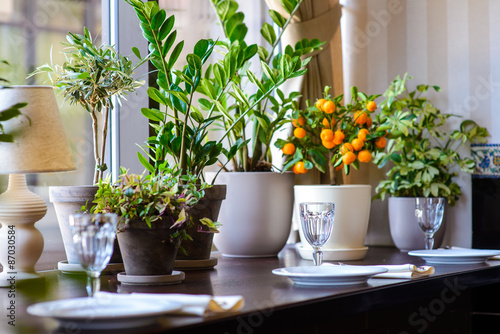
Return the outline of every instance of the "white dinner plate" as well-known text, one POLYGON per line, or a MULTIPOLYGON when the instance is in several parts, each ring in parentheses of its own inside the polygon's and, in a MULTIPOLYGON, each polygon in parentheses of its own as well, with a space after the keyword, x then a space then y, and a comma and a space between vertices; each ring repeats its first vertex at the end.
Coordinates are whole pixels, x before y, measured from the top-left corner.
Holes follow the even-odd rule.
POLYGON ((272 272, 277 275, 285 276, 292 280, 295 284, 300 285, 328 286, 337 285, 348 285, 365 284, 369 278, 377 274, 383 273, 389 271, 385 268, 369 266, 361 266, 339 265, 337 266, 303 266, 284 268, 274 269, 272 272))
POLYGON ((89 302, 89 298, 85 297, 58 300, 38 303, 28 307, 27 312, 33 315, 43 317, 51 317, 63 323, 70 323, 80 329, 113 329, 151 325, 157 321, 157 317, 163 314, 181 309, 181 304, 173 302, 167 301, 160 303, 155 303, 145 297, 143 301, 135 296, 128 304, 121 295, 120 298, 114 298, 110 296, 96 298, 95 302, 89 302))
POLYGON ((482 263, 489 259, 489 258, 500 254, 500 250, 476 249, 434 249, 432 250, 417 250, 408 252, 408 255, 421 257, 423 259, 428 263, 433 264, 475 264, 482 263))

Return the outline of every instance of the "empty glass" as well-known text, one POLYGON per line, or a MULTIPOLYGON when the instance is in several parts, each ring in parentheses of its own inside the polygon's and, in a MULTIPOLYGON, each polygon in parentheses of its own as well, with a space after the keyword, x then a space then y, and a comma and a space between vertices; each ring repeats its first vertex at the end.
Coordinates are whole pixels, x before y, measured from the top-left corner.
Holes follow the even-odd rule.
POLYGON ((117 214, 77 214, 70 216, 70 226, 73 237, 73 242, 81 265, 85 270, 87 274, 87 290, 89 297, 94 297, 100 288, 100 281, 99 277, 104 268, 108 265, 110 259, 113 252, 114 239, 116 235, 117 219, 117 214))
POLYGON ((313 256, 314 266, 321 266, 323 257, 323 253, 320 248, 327 242, 330 237, 332 231, 334 219, 334 209, 335 207, 333 203, 325 202, 307 202, 305 203, 300 203, 299 207, 301 222, 303 233, 307 241, 314 248, 313 256))
POLYGON ((416 198, 415 203, 415 215, 420 228, 424 231, 425 235, 425 249, 432 249, 434 242, 434 234, 440 227, 443 219, 445 198, 416 198))

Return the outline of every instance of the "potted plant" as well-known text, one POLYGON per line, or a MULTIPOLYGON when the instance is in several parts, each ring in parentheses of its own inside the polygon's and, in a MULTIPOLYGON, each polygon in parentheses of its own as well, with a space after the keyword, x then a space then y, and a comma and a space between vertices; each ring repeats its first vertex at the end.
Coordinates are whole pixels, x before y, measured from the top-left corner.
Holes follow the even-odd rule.
MULTIPOLYGON (((286 48, 285 53, 276 55, 254 44, 249 45, 244 42, 247 28, 243 22, 244 14, 237 11, 238 5, 233 0, 212 1, 226 37, 223 41, 200 40, 186 59, 187 65, 181 70, 176 70, 174 65, 183 46, 182 42, 175 44, 176 32, 172 30, 175 16, 169 16, 154 3, 137 0, 127 0, 134 8, 140 20, 144 36, 150 44, 151 60, 157 71, 157 87, 149 87, 148 95, 162 107, 142 109, 143 114, 150 119, 155 135, 148 139, 144 152, 138 157, 151 174, 170 157, 178 166, 182 175, 188 172, 203 179, 203 169, 219 163, 223 170, 228 163, 237 161, 248 150, 251 139, 244 136, 244 129, 251 118, 256 127, 252 148, 257 148, 253 160, 246 159, 245 164, 253 166, 252 170, 263 169, 270 170, 271 164, 266 162, 272 135, 284 122, 284 116, 296 94, 286 97, 279 91, 280 98, 275 98, 271 95, 287 80, 304 73, 307 60, 301 60, 300 56, 319 48, 321 43, 304 41, 307 46, 299 45, 294 49, 290 47, 286 48), (263 73, 260 79, 249 69, 250 61, 258 57, 263 73), (209 129, 222 128, 224 133, 219 140, 206 140, 209 129), (212 64, 206 63, 215 49, 222 54, 222 59, 212 64), (266 113, 266 105, 273 105, 271 114, 266 113), (204 97, 197 99, 194 93, 202 93, 204 97), (267 149, 261 146, 262 141, 267 142, 267 149), (260 120, 268 125, 263 130, 260 120), (244 90, 256 92, 247 95, 244 90)), ((276 46, 279 40, 268 23, 263 28, 263 35, 276 46)), ((281 15, 273 12, 273 17, 284 29, 286 21, 281 15)), ((227 232, 229 222, 221 218, 227 232)), ((232 203, 225 203, 225 207, 231 207, 232 203)), ((214 184, 215 174, 210 180, 214 184)), ((229 188, 229 198, 233 197, 229 188)), ((290 9, 297 10, 292 4, 290 9)))
MULTIPOLYGON (((354 260, 363 258, 368 248, 364 246, 364 240, 367 232, 371 200, 371 185, 340 185, 338 170, 348 175, 352 168, 358 169, 360 164, 372 161, 373 155, 385 148, 387 131, 381 129, 381 125, 374 117, 377 106, 374 101, 379 95, 366 95, 355 87, 351 87, 351 102, 345 102, 343 94, 332 98, 329 94, 329 87, 325 87, 324 96, 311 105, 309 100, 305 110, 294 109, 290 121, 294 127, 293 133, 287 140, 279 140, 274 144, 281 149, 286 158, 284 169, 292 169, 297 174, 307 173, 309 169, 317 168, 320 172, 329 174, 331 185, 298 185, 294 187, 296 205, 302 202, 313 201, 333 202, 335 206, 335 221, 331 237, 322 249, 326 260, 354 260)), ((298 245, 301 256, 307 259, 312 259, 312 252, 308 244, 298 245)), ((305 240, 302 231, 299 226, 300 239, 305 240)))
MULTIPOLYGON (((472 158, 461 156, 460 148, 469 143, 484 143, 489 135, 487 130, 472 120, 463 120, 457 129, 449 129, 448 120, 459 116, 443 113, 432 104, 427 95, 429 90, 440 91, 439 86, 417 85, 415 90, 408 89, 407 80, 411 78, 406 73, 403 78, 397 77, 384 94, 386 99, 381 103, 382 110, 378 117, 391 129, 387 151, 378 154, 374 162, 381 168, 388 165, 387 179, 380 181, 375 198, 383 199, 389 194, 389 221, 392 238, 397 247, 403 250, 424 248, 421 232, 414 218, 415 197, 445 197, 449 206, 454 206, 461 194, 460 186, 454 181, 459 172, 472 173, 475 164, 472 158)), ((443 226, 440 233, 444 233, 443 226)))
MULTIPOLYGON (((66 47, 64 53, 66 60, 63 65, 46 64, 37 68, 30 76, 46 73, 57 92, 63 96, 65 101, 82 107, 89 112, 92 121, 95 170, 92 184, 84 186, 72 186, 50 187, 49 192, 50 200, 54 205, 62 235, 66 253, 69 264, 78 264, 79 262, 73 248, 69 226, 69 215, 78 211, 87 203, 92 201, 97 190, 97 185, 107 167, 104 161, 108 128, 109 113, 113 106, 113 99, 117 98, 119 104, 127 93, 133 92, 144 83, 133 78, 134 70, 146 60, 141 58, 134 66, 128 57, 120 55, 112 46, 106 44, 96 46, 88 29, 84 27, 84 35, 69 33, 67 37, 67 42, 61 42, 66 47)), ((112 258, 111 262, 120 260, 118 256, 112 258)))
POLYGON ((182 183, 179 171, 170 169, 164 165, 154 174, 129 174, 126 169, 121 169, 119 179, 115 182, 111 182, 109 177, 99 182, 99 189, 96 194, 93 202, 92 213, 115 213, 120 216, 117 237, 122 253, 126 275, 118 278, 124 282, 128 282, 133 276, 154 276, 161 281, 163 277, 172 275, 174 262, 181 240, 186 237, 186 229, 190 219, 189 210, 195 206, 204 195, 203 186, 201 190, 194 186, 197 182, 196 178, 184 179, 182 183))

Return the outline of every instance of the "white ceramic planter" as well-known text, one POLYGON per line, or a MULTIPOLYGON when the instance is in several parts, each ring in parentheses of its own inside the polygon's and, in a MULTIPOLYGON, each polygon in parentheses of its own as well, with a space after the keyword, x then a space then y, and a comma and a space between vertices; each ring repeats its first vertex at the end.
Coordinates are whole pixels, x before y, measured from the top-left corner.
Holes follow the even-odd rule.
POLYGON ((69 264, 78 264, 80 263, 73 244, 71 231, 69 224, 69 216, 79 211, 87 202, 91 203, 93 200, 98 188, 97 186, 51 186, 49 189, 49 199, 54 205, 61 233, 63 239, 66 256, 69 264))
MULTIPOLYGON (((388 202, 388 207, 389 223, 391 236, 396 247, 402 251, 418 250, 425 249, 424 233, 418 225, 415 215, 415 197, 389 197, 388 202)), ((435 241, 434 248, 438 248, 443 242, 446 226, 448 205, 445 203, 445 211, 442 224, 440 228, 435 235, 435 241)))
POLYGON ((322 248, 324 255, 324 260, 331 261, 354 260, 363 259, 368 249, 364 244, 368 226, 371 203, 371 185, 297 185, 294 187, 295 201, 295 210, 296 214, 295 219, 299 227, 299 233, 303 242, 298 247, 301 256, 305 259, 312 260, 312 249, 305 240, 300 224, 300 219, 298 215, 298 204, 304 202, 333 202, 335 205, 335 215, 332 233, 330 238, 322 248))
MULTIPOLYGON (((274 257, 284 248, 290 232, 293 208, 293 190, 294 176, 291 172, 282 174, 270 172, 228 172, 218 174, 215 184, 227 184, 227 193, 226 198, 222 203, 218 221, 222 223, 221 232, 214 235, 214 243, 218 250, 226 257, 274 257)), ((206 173, 207 181, 211 182, 215 173, 206 173)))

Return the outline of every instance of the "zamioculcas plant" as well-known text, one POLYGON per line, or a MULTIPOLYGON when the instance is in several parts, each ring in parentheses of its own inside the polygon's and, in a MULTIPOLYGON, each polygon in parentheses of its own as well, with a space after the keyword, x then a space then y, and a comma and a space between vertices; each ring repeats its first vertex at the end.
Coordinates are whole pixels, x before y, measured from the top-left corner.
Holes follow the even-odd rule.
MULTIPOLYGON (((187 65, 181 70, 174 67, 183 46, 183 42, 176 43, 176 32, 173 28, 175 17, 170 16, 153 1, 126 0, 135 10, 140 20, 144 37, 149 41, 150 59, 157 71, 157 88, 149 86, 148 95, 162 108, 143 108, 142 113, 151 120, 150 124, 155 131, 155 136, 149 138, 144 149, 145 155, 140 154, 139 159, 152 174, 170 157, 184 175, 188 172, 201 178, 204 167, 216 164, 220 158, 222 167, 231 161, 236 170, 255 170, 264 165, 269 169, 270 165, 263 162, 268 156, 271 135, 285 123, 285 113, 291 106, 292 97, 298 97, 298 92, 286 98, 277 88, 289 79, 303 74, 309 59, 301 60, 301 56, 320 47, 320 41, 304 41, 294 48, 287 46, 284 54, 273 52, 279 41, 269 24, 264 25, 262 33, 272 45, 270 51, 255 44, 247 45, 244 40, 247 29, 243 22, 244 14, 237 11, 238 4, 233 0, 212 1, 224 28, 225 40, 216 41, 203 39, 197 42, 193 51, 186 58, 187 65), (207 140, 208 131, 217 124, 223 129, 223 134, 219 140, 207 140), (250 60, 258 57, 263 73, 260 78, 249 70, 250 60), (250 149, 247 145, 251 140, 243 134, 250 119, 254 121, 253 142, 250 149), (222 53, 222 59, 212 64, 207 63, 215 48, 222 53), (198 92, 206 96, 198 100, 194 94, 198 92), (274 91, 279 96, 273 97, 274 91)), ((288 21, 274 11, 272 17, 285 29, 288 21)), ((302 1, 285 0, 293 13, 302 1)))
POLYGON ((244 22, 244 14, 238 11, 238 3, 233 0, 212 0, 224 34, 224 39, 219 42, 220 51, 224 57, 223 61, 218 62, 213 65, 202 80, 200 91, 207 97, 199 100, 203 109, 221 116, 215 123, 224 133, 221 140, 229 144, 240 142, 244 143, 230 162, 234 171, 268 171, 273 168, 270 148, 275 134, 287 121, 286 116, 292 109, 292 104, 301 95, 297 92, 292 92, 287 96, 279 87, 292 78, 302 76, 306 71, 306 66, 310 60, 306 55, 320 48, 323 43, 316 39, 311 40, 303 39, 294 46, 286 45, 281 46, 282 52, 277 51, 283 33, 287 28, 291 19, 301 4, 302 0, 283 0, 283 6, 290 18, 286 19, 275 10, 269 10, 269 15, 279 29, 275 30, 268 22, 264 23, 260 31, 267 45, 247 45, 246 36, 248 29, 244 22), (260 71, 251 70, 251 60, 260 64, 260 71), (252 129, 248 136, 248 128, 252 129))
MULTIPOLYGON (((82 107, 89 112, 92 119, 93 137, 93 145, 95 164, 94 184, 98 183, 107 167, 103 160, 105 155, 106 143, 108 128, 109 113, 113 106, 113 98, 116 97, 119 104, 127 93, 133 92, 145 83, 132 78, 136 68, 148 59, 140 59, 134 66, 129 57, 120 55, 113 46, 105 44, 98 47, 93 44, 92 37, 88 29, 84 27, 84 35, 69 33, 67 37, 67 42, 60 43, 66 47, 64 53, 67 61, 62 65, 52 65, 46 64, 37 68, 30 76, 41 73, 47 73, 56 90, 63 95, 65 100, 82 107), (99 112, 101 116, 99 121, 99 112)), ((138 55, 137 49, 133 48, 134 53, 138 55)))

